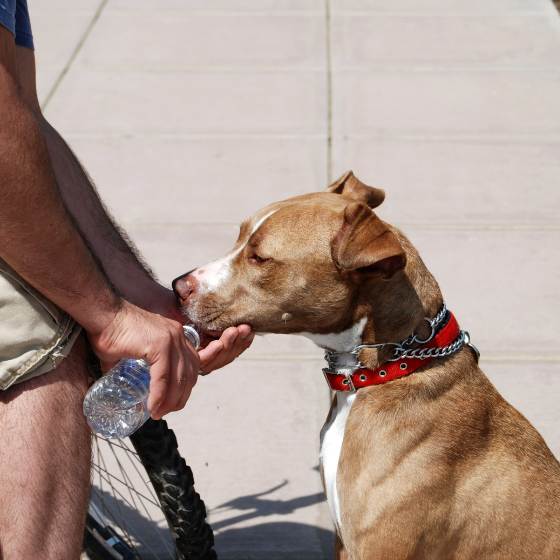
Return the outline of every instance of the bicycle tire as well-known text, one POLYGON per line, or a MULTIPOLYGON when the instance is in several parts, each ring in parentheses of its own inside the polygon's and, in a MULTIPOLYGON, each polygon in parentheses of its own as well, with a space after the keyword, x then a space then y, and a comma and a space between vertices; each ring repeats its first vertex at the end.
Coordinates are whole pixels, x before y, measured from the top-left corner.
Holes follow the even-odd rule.
POLYGON ((211 527, 207 521, 207 514, 205 504, 194 488, 194 477, 191 469, 179 453, 176 436, 164 420, 155 421, 150 418, 130 439, 140 457, 160 502, 162 509, 174 538, 178 560, 217 560, 217 554, 214 548, 214 535, 211 527))

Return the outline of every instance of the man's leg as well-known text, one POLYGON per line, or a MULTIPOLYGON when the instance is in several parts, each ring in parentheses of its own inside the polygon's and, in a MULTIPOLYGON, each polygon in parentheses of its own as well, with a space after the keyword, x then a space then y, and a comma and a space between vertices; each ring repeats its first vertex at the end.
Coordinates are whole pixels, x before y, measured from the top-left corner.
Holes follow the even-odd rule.
POLYGON ((82 403, 88 384, 84 341, 80 338, 75 344, 71 354, 53 371, 0 392, 0 560, 76 560, 80 554, 89 494, 91 447, 90 433, 82 413, 82 403))

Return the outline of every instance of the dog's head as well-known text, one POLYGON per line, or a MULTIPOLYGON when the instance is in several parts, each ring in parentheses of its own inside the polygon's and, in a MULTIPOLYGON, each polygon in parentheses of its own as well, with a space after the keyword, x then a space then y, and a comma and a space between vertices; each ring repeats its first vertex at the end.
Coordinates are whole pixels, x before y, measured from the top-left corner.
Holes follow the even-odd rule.
POLYGON ((277 333, 313 332, 318 333, 339 332, 360 320, 360 294, 364 289, 375 290, 375 283, 385 283, 405 267, 406 260, 404 251, 395 232, 372 211, 384 201, 384 191, 364 185, 349 171, 324 192, 299 196, 267 206, 241 225, 239 236, 232 251, 224 257, 199 268, 175 280, 174 289, 188 318, 206 333, 215 335, 229 326, 244 323, 250 324, 256 332, 277 333))

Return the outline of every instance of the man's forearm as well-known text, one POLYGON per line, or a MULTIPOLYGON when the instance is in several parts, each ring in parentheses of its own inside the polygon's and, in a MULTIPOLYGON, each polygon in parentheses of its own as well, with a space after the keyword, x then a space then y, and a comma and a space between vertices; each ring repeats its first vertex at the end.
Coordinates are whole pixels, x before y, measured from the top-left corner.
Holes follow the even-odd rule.
POLYGON ((15 85, 0 66, 0 98, 2 126, 0 132, 0 255, 5 261, 35 288, 71 315, 90 332, 99 332, 112 320, 120 305, 120 301, 99 269, 62 203, 50 165, 48 153, 37 123, 32 113, 19 98, 15 85))
POLYGON ((84 238, 104 270, 106 275, 118 292, 131 302, 141 305, 145 302, 146 293, 154 289, 154 281, 152 273, 142 261, 137 250, 125 234, 115 223, 102 203, 91 180, 72 151, 60 135, 43 117, 39 115, 38 120, 47 145, 56 179, 64 204, 73 217, 84 238))

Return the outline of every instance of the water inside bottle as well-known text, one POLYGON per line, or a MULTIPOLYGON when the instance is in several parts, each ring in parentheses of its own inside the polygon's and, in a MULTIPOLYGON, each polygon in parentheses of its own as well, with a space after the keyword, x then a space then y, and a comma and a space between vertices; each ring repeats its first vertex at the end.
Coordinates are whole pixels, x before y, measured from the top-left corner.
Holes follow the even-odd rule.
POLYGON ((114 369, 112 373, 100 379, 93 385, 88 393, 84 402, 84 412, 91 428, 105 437, 125 437, 137 430, 148 418, 147 398, 149 385, 149 372, 146 365, 141 360, 122 360, 114 369))

